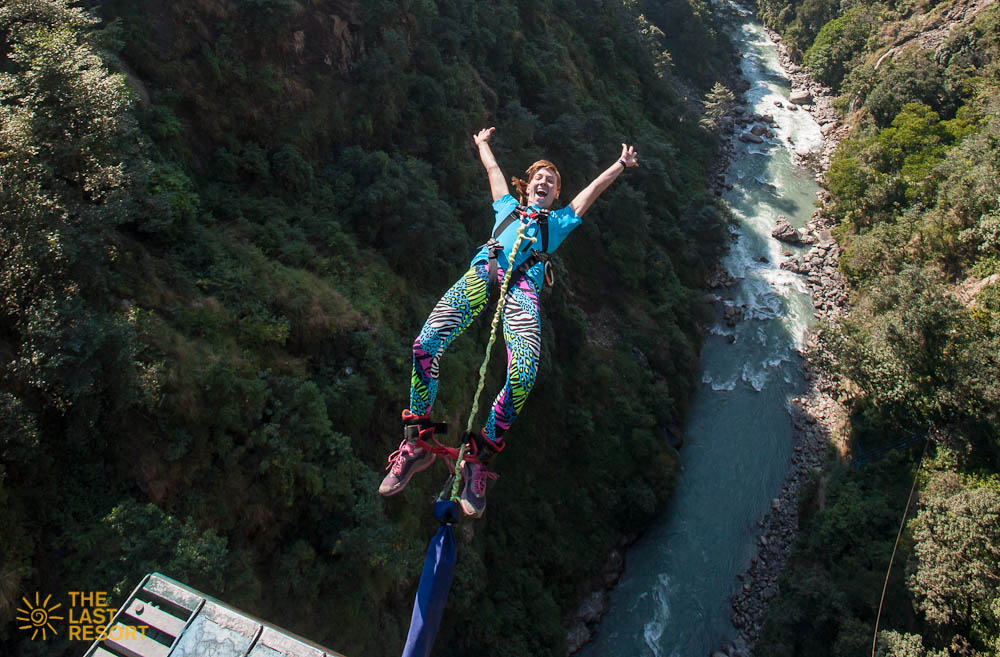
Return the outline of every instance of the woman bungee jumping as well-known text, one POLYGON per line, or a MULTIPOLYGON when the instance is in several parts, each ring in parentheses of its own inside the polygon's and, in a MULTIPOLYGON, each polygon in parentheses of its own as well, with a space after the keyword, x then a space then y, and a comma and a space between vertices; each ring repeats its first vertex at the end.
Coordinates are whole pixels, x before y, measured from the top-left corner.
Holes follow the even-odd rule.
POLYGON ((527 179, 510 178, 519 198, 515 200, 488 144, 496 128, 481 129, 473 138, 489 180, 495 216, 493 236, 473 257, 470 268, 445 294, 432 311, 414 343, 409 407, 402 412, 405 438, 389 458, 388 473, 378 489, 385 497, 402 491, 414 474, 428 468, 436 458, 431 442, 437 425, 429 420, 438 387, 439 359, 453 340, 463 333, 490 303, 490 290, 498 296, 513 246, 520 239, 502 306, 503 333, 508 355, 507 380, 492 405, 483 430, 466 435, 467 444, 461 472, 464 484, 459 501, 465 515, 481 517, 485 509, 485 495, 489 461, 506 446, 503 436, 521 410, 535 382, 541 349, 540 293, 546 278, 548 257, 581 222, 581 217, 607 188, 626 168, 638 166, 637 153, 623 143, 620 158, 592 181, 568 206, 550 210, 560 193, 562 179, 556 167, 548 160, 539 160, 526 169, 527 179))

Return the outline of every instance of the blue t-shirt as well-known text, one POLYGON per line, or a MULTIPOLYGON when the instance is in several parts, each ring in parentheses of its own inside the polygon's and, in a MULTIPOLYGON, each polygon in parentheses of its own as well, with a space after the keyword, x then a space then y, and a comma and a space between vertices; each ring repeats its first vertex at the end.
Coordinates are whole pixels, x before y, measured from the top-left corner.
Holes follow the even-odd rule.
MULTIPOLYGON (((568 204, 562 208, 550 212, 548 216, 548 232, 546 253, 553 253, 569 233, 583 221, 568 204)), ((530 257, 532 249, 542 251, 540 227, 535 219, 529 219, 529 224, 525 231, 525 235, 513 266, 517 267, 530 257), (526 237, 533 237, 537 240, 533 243, 526 237)), ((503 247, 503 253, 497 255, 499 267, 506 270, 510 255, 510 250, 516 240, 520 221, 514 221, 497 238, 503 247)), ((512 195, 508 194, 493 202, 495 221, 491 234, 495 232, 500 223, 510 215, 518 206, 517 200, 512 195)), ((526 274, 540 289, 543 285, 544 275, 544 263, 540 262, 530 268, 526 274)), ((484 245, 476 254, 472 260, 473 265, 483 262, 488 262, 489 256, 488 250, 484 245)), ((528 206, 529 210, 533 209, 538 210, 538 206, 528 206)))

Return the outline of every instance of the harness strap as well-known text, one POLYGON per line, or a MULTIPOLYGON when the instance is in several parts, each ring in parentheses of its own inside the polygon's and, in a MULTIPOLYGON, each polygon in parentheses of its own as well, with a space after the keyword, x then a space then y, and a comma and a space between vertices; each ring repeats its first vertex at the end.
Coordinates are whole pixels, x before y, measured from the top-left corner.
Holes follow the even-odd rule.
POLYGON ((423 439, 422 434, 428 429, 433 429, 434 434, 443 433, 447 433, 448 427, 448 423, 435 423, 427 421, 416 424, 408 424, 404 425, 404 437, 410 442, 423 439))
POLYGON ((518 204, 516 208, 505 218, 499 223, 492 236, 494 239, 498 239, 500 236, 512 223, 520 218, 522 212, 526 211, 526 206, 518 204))
POLYGON ((432 422, 428 416, 419 416, 413 413, 408 409, 404 409, 401 415, 404 428, 404 438, 411 442, 419 440, 425 440, 423 435, 428 429, 432 429, 431 437, 435 433, 447 433, 448 429, 448 424, 443 422, 432 422))
POLYGON ((537 262, 546 262, 545 273, 545 281, 552 280, 547 262, 550 256, 547 252, 548 240, 548 216, 551 210, 545 209, 536 210, 519 203, 516 208, 498 224, 491 238, 485 245, 488 250, 488 288, 490 292, 487 308, 495 308, 499 295, 499 291, 496 281, 498 270, 497 256, 504 250, 498 239, 509 226, 523 217, 536 219, 540 232, 541 250, 531 249, 531 255, 518 267, 511 274, 510 284, 516 284, 537 262))

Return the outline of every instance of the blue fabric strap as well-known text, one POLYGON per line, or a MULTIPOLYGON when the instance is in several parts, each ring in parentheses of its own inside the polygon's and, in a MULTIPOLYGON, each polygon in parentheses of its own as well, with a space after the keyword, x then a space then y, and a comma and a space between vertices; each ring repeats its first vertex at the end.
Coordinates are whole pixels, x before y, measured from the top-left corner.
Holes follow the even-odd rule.
POLYGON ((441 526, 429 544, 423 570, 417 591, 408 634, 402 657, 428 657, 432 650, 449 592, 454 573, 457 551, 451 524, 456 520, 457 505, 448 499, 434 503, 434 515, 441 522, 441 526))

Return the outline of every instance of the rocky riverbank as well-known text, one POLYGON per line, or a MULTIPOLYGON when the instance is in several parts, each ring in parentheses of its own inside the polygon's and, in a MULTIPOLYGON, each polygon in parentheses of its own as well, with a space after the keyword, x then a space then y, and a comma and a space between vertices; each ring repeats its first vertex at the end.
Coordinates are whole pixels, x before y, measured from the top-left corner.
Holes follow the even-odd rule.
POLYGON ((608 608, 610 591, 614 588, 623 573, 627 548, 638 538, 638 534, 631 534, 621 538, 616 548, 612 550, 602 569, 582 589, 589 592, 581 601, 575 613, 567 621, 567 648, 570 655, 581 649, 592 637, 592 631, 608 608))
MULTIPOLYGON (((815 347, 814 337, 810 336, 804 353, 803 370, 808 385, 802 395, 792 400, 791 410, 795 432, 795 447, 790 470, 779 497, 772 500, 771 510, 758 522, 761 529, 756 554, 747 570, 739 576, 743 588, 732 598, 732 622, 739 632, 737 639, 712 656, 744 657, 750 654, 762 628, 770 601, 778 593, 778 581, 786 563, 798 531, 797 501, 803 485, 822 475, 822 467, 832 447, 843 454, 845 411, 835 398, 836 387, 817 372, 811 355, 815 347)), ((831 320, 844 312, 847 300, 846 288, 838 270, 839 249, 830 232, 831 225, 820 208, 815 212, 805 228, 794 235, 784 232, 784 240, 814 245, 806 254, 798 256, 787 253, 781 267, 805 276, 818 318, 831 320)), ((812 81, 804 71, 790 59, 777 34, 768 32, 778 45, 779 59, 792 84, 789 100, 811 114, 821 126, 823 145, 817 153, 796 152, 799 163, 814 170, 820 183, 829 165, 830 155, 848 128, 840 122, 833 108, 830 90, 812 81)), ((821 190, 817 198, 824 206, 830 198, 821 190)))

